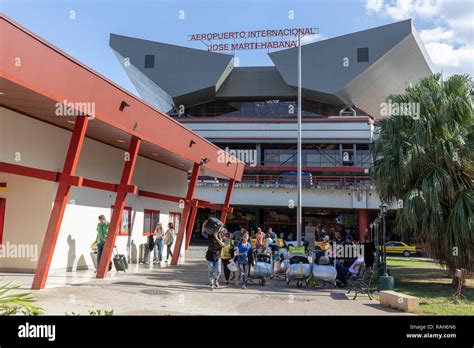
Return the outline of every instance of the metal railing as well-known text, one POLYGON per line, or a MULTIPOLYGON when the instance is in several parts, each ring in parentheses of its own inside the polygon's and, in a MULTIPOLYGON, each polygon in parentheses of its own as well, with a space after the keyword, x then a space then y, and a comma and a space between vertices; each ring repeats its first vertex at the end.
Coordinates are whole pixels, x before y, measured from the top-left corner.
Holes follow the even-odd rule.
MULTIPOLYGON (((303 175, 302 180, 302 185, 304 189, 320 189, 324 188, 339 189, 346 189, 359 188, 374 189, 375 187, 370 176, 323 176, 303 175)), ((296 176, 285 175, 249 174, 243 175, 243 177, 241 182, 234 184, 238 187, 249 187, 272 188, 296 188, 296 176)), ((227 185, 227 180, 205 177, 201 177, 198 182, 198 186, 223 186, 227 185)))

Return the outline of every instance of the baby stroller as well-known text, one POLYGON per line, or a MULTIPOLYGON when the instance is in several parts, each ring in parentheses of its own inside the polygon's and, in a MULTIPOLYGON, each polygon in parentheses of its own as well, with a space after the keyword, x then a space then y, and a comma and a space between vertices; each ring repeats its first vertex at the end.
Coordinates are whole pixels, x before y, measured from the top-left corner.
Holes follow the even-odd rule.
POLYGON ((308 259, 307 255, 293 255, 289 260, 289 266, 286 273, 286 279, 288 286, 292 280, 296 280, 297 287, 302 287, 303 281, 307 284, 307 281, 311 274, 311 266, 308 259))
POLYGON ((316 285, 320 285, 323 287, 335 287, 337 273, 336 268, 330 264, 330 259, 326 256, 322 256, 317 258, 314 263, 312 272, 316 285))
POLYGON ((272 268, 271 255, 266 254, 262 253, 258 253, 255 257, 255 265, 250 266, 250 275, 249 273, 251 279, 258 279, 261 286, 264 286, 266 282, 266 278, 271 277, 273 272, 272 268))

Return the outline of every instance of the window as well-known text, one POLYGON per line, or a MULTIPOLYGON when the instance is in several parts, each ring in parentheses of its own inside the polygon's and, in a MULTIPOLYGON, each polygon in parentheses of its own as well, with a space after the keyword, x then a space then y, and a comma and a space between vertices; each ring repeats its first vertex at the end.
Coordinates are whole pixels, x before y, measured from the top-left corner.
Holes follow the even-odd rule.
POLYGON ((149 235, 153 233, 154 232, 159 221, 159 218, 160 212, 156 210, 145 209, 144 212, 144 220, 143 231, 143 235, 149 235))
MULTIPOLYGON (((173 212, 169 212, 169 222, 173 223, 174 229, 176 234, 179 230, 179 227, 180 223, 181 213, 173 212)), ((166 226, 165 230, 167 230, 169 228, 166 226)))
POLYGON ((5 213, 6 199, 4 198, 0 198, 0 244, 4 243, 3 242, 3 235, 4 221, 5 213))
MULTIPOLYGON (((118 236, 126 236, 130 235, 131 231, 131 225, 132 227, 131 220, 131 216, 132 208, 130 207, 124 207, 124 209, 122 215, 121 223, 119 226, 118 236)), ((113 205, 111 208, 111 216, 113 211, 114 207, 113 205)))
POLYGON ((154 68, 155 64, 155 55, 145 55, 145 68, 154 68))
POLYGON ((367 48, 357 48, 357 62, 369 62, 369 49, 367 48))

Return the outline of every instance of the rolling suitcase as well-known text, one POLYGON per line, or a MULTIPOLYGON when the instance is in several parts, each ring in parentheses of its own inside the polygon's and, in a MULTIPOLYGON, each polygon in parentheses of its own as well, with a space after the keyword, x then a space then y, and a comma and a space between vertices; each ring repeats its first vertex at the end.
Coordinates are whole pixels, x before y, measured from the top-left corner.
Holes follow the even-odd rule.
POLYGON ((119 254, 116 247, 113 248, 116 250, 116 254, 114 255, 113 260, 114 265, 117 272, 121 271, 126 272, 126 269, 128 269, 128 264, 125 255, 121 254, 119 254))
POLYGON ((148 245, 148 243, 143 243, 145 244, 140 244, 139 249, 139 263, 143 263, 145 264, 149 263, 150 255, 150 251, 148 245))
POLYGON ((94 267, 95 267, 96 270, 98 266, 97 263, 97 256, 98 256, 97 252, 97 248, 93 248, 95 249, 91 249, 90 253, 94 267))

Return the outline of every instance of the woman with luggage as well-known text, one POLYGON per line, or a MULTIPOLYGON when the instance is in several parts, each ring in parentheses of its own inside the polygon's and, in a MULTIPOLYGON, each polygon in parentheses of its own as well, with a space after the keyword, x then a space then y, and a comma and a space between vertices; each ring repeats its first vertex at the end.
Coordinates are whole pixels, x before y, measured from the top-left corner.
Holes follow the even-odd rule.
POLYGON ((237 252, 238 253, 237 260, 239 265, 241 284, 242 282, 242 289, 246 289, 248 279, 249 255, 252 251, 251 243, 249 241, 249 235, 246 231, 242 236, 242 240, 238 243, 237 252))
POLYGON ((173 254, 171 249, 174 241, 175 233, 173 223, 169 223, 168 226, 168 228, 165 234, 164 239, 164 244, 166 245, 167 249, 167 256, 165 262, 168 263, 168 260, 170 256, 173 257, 173 254))
POLYGON ((231 237, 229 232, 228 234, 228 231, 224 236, 224 245, 221 252, 221 257, 223 268, 224 268, 225 284, 228 285, 231 272, 228 266, 234 255, 234 242, 231 237))
POLYGON ((221 273, 221 256, 222 250, 224 246, 223 236, 228 232, 223 228, 220 232, 215 233, 210 236, 210 241, 209 246, 206 252, 206 259, 208 263, 208 275, 209 283, 211 290, 219 288, 219 280, 221 273))
POLYGON ((164 234, 163 228, 161 223, 158 223, 156 227, 154 233, 155 237, 154 244, 155 242, 154 254, 154 258, 153 263, 156 263, 161 264, 162 259, 162 255, 164 243, 163 241, 165 233, 164 234))

